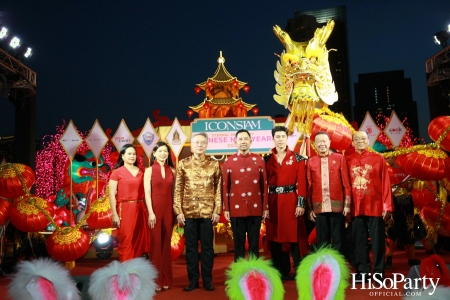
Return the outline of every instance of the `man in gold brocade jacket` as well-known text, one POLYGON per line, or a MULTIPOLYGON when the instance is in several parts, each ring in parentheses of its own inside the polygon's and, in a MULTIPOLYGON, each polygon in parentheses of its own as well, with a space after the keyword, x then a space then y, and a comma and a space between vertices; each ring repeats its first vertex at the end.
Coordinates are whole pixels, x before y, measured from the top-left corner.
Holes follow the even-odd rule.
POLYGON ((208 136, 204 133, 200 133, 193 136, 191 140, 191 148, 193 155, 180 161, 177 170, 175 190, 173 207, 179 224, 185 226, 186 260, 189 283, 184 289, 186 291, 191 291, 199 287, 198 244, 198 237, 201 243, 201 252, 202 278, 203 286, 206 290, 211 291, 215 289, 212 283, 212 274, 214 254, 213 243, 213 227, 219 220, 222 209, 221 188, 221 184, 222 176, 219 163, 213 160, 209 157, 205 156, 208 142, 208 136))

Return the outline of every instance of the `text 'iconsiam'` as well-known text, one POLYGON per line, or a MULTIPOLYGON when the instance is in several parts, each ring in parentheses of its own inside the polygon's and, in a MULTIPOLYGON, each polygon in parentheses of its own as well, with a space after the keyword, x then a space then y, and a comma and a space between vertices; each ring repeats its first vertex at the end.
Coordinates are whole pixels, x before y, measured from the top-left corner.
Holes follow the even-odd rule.
POLYGON ((338 96, 335 87, 331 74, 328 59, 328 51, 325 45, 334 27, 334 21, 330 20, 324 27, 316 29, 313 38, 307 42, 296 42, 292 40, 288 34, 276 25, 273 28, 275 34, 287 49, 281 54, 280 59, 277 63, 277 70, 273 73, 277 83, 275 87, 277 93, 274 97, 275 101, 282 105, 290 110, 292 116, 288 125, 289 134, 293 132, 296 125, 299 132, 309 134, 311 133, 312 123, 316 106, 321 107, 331 105, 338 100, 338 96))

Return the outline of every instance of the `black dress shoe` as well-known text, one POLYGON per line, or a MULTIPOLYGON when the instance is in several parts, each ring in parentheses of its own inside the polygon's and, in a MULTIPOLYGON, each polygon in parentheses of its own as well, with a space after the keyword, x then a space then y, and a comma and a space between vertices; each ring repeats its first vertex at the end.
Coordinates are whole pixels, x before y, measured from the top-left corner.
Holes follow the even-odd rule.
POLYGON ((192 291, 196 288, 199 288, 199 283, 197 282, 190 282, 189 285, 184 288, 184 291, 192 291))
POLYGON ((215 288, 212 284, 211 282, 204 282, 203 285, 205 289, 205 290, 210 291, 214 291, 215 289, 215 288))

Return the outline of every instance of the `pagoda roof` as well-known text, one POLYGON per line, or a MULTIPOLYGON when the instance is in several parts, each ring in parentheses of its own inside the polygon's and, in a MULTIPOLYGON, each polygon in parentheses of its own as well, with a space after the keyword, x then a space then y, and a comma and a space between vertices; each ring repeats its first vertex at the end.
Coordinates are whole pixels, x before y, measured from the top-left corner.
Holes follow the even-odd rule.
POLYGON ((248 83, 239 80, 228 72, 224 64, 225 63, 225 59, 222 55, 222 51, 220 51, 220 56, 217 61, 218 62, 218 66, 213 76, 208 78, 207 80, 201 83, 197 84, 197 86, 198 86, 204 90, 208 81, 211 81, 217 83, 229 83, 235 80, 237 81, 239 85, 239 89, 240 89, 246 85, 248 83))
POLYGON ((195 106, 189 106, 190 108, 196 112, 198 112, 202 107, 203 109, 203 105, 207 102, 213 105, 229 105, 227 106, 237 105, 238 103, 242 103, 247 111, 251 110, 252 108, 256 106, 256 104, 249 104, 241 100, 243 99, 239 97, 240 98, 216 98, 209 100, 205 99, 199 104, 195 106))

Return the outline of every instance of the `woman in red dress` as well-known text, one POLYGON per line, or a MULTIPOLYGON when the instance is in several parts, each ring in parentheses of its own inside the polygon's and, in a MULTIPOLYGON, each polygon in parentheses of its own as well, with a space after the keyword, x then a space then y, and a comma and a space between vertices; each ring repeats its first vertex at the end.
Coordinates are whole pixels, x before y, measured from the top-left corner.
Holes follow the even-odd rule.
POLYGON ((170 155, 170 148, 165 142, 158 142, 153 149, 153 154, 150 161, 150 167, 145 170, 144 179, 145 198, 149 206, 149 216, 148 220, 150 227, 150 235, 151 245, 149 254, 149 258, 158 271, 158 277, 156 281, 159 288, 156 290, 168 289, 172 282, 171 242, 173 218, 172 217, 172 210, 173 202, 172 191, 174 183, 174 174, 175 170, 170 155))
POLYGON ((121 262, 138 257, 149 251, 149 237, 147 221, 147 213, 146 204, 144 201, 143 172, 138 166, 136 156, 136 150, 132 144, 125 144, 122 148, 119 154, 118 162, 109 180, 109 195, 112 214, 113 225, 117 227, 118 249, 119 259, 121 262))

